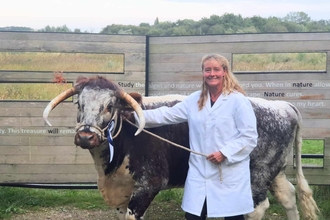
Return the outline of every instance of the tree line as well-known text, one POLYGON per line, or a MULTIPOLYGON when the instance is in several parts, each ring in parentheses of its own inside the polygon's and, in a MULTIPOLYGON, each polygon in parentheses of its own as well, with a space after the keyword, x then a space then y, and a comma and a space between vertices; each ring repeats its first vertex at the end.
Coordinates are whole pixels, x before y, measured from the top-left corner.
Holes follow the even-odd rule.
MULTIPOLYGON (((103 34, 120 34, 137 35, 160 36, 196 35, 228 34, 245 33, 263 33, 286 32, 330 32, 330 20, 313 20, 304 12, 291 12, 282 18, 272 16, 272 17, 265 18, 258 16, 248 17, 244 18, 240 15, 236 15, 231 13, 227 13, 221 16, 216 15, 212 15, 208 18, 203 18, 197 21, 190 19, 177 20, 176 22, 164 21, 162 23, 157 17, 153 24, 145 23, 140 23, 138 26, 132 25, 112 24, 105 27, 98 33, 103 34)), ((0 28, 0 31, 27 31, 50 32, 74 32, 79 33, 83 32, 79 29, 70 30, 66 25, 58 27, 47 26, 39 30, 33 30, 32 28, 24 27, 10 27, 0 28)))

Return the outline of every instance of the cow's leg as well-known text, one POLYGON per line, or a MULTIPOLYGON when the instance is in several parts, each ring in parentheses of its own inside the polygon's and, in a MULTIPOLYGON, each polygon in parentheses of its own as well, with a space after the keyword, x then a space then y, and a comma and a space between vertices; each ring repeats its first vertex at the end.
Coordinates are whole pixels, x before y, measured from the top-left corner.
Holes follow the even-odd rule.
POLYGON ((275 178, 272 183, 271 186, 271 190, 270 190, 275 197, 285 209, 286 210, 287 218, 289 220, 298 220, 299 218, 299 214, 297 208, 296 201, 295 188, 287 179, 285 174, 282 170, 275 178))
POLYGON ((124 207, 116 208, 116 213, 118 220, 126 220, 127 206, 124 207))
POLYGON ((269 207, 269 201, 267 197, 266 199, 258 204, 255 208, 254 212, 251 213, 246 215, 246 220, 261 220, 263 217, 265 213, 265 212, 269 207))
POLYGON ((154 188, 154 187, 147 186, 149 187, 143 187, 139 188, 133 192, 132 196, 127 209, 126 216, 125 220, 140 220, 144 219, 144 216, 147 209, 156 195, 157 195, 159 191, 158 187, 154 188))
POLYGON ((261 163, 256 164, 252 163, 250 164, 251 168, 251 186, 253 199, 255 208, 253 212, 245 216, 249 220, 261 220, 263 217, 265 212, 268 208, 269 206, 269 202, 267 196, 269 186, 271 178, 271 172, 267 164, 261 163))

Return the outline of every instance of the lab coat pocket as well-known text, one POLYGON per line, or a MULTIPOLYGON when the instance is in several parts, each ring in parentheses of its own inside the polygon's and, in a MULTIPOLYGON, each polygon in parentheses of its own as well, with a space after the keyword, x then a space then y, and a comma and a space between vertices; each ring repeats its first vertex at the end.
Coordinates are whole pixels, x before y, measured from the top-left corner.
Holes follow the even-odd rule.
POLYGON ((235 134, 236 129, 235 128, 235 123, 233 118, 231 117, 218 117, 216 118, 216 122, 215 133, 216 137, 221 139, 224 141, 231 137, 234 132, 235 134))
POLYGON ((238 163, 229 165, 225 165, 223 162, 222 165, 223 183, 232 186, 239 184, 243 177, 244 178, 248 173, 246 168, 245 170, 242 166, 243 164, 238 163))

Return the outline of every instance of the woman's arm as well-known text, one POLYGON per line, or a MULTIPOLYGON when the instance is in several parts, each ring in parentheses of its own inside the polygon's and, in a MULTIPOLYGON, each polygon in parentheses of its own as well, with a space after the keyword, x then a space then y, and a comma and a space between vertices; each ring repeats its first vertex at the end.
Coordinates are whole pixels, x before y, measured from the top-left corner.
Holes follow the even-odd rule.
POLYGON ((238 103, 239 103, 237 110, 234 114, 234 118, 237 129, 239 133, 235 140, 229 142, 227 146, 221 150, 222 154, 227 158, 228 163, 235 163, 243 160, 247 158, 252 151, 256 147, 258 138, 256 118, 253 109, 249 100, 244 97, 244 99, 240 99, 238 103))

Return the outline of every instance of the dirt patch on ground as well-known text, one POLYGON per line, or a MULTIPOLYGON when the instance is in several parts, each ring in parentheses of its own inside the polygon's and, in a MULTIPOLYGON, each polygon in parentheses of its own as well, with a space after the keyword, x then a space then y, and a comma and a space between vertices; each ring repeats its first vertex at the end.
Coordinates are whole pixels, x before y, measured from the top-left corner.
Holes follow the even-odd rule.
MULTIPOLYGON (((66 207, 46 208, 39 209, 38 211, 30 211, 26 213, 22 214, 17 214, 8 220, 117 220, 114 210, 84 210, 73 207, 67 206, 66 207)), ((179 205, 165 202, 161 206, 158 204, 152 204, 149 208, 145 217, 145 219, 152 220, 184 220, 184 214, 179 205)))
POLYGON ((75 208, 69 207, 57 207, 55 208, 44 208, 40 210, 21 214, 14 215, 10 220, 110 220, 114 220, 117 218, 112 210, 83 210, 75 208))
MULTIPOLYGON (((64 207, 48 208, 43 208, 36 211, 30 211, 26 213, 22 214, 17 214, 8 220, 117 220, 114 210, 84 210, 68 206, 64 207)), ((152 204, 149 208, 145 217, 146 220, 185 220, 184 213, 181 209, 179 205, 168 202, 165 202, 160 205, 156 203, 152 204)), ((274 213, 264 217, 264 219, 273 220, 284 220, 287 218, 279 216, 274 213)), ((212 218, 212 220, 221 220, 224 218, 212 218)))

